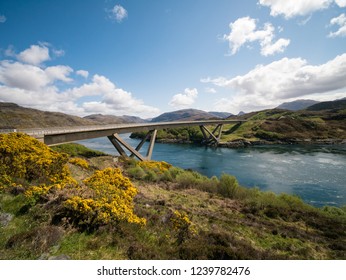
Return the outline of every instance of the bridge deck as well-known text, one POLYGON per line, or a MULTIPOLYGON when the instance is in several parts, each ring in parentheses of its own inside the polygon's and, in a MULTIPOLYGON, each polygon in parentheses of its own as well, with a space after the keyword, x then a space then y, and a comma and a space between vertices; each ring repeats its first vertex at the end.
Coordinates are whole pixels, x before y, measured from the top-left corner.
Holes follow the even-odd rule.
POLYGON ((110 136, 116 133, 121 134, 126 133, 155 130, 180 127, 203 126, 219 124, 225 124, 246 122, 243 120, 205 120, 203 121, 184 121, 168 122, 146 123, 138 123, 107 125, 85 126, 76 127, 54 128, 21 129, 17 129, 16 131, 25 133, 39 139, 48 145, 53 145, 70 142, 87 139, 110 136))

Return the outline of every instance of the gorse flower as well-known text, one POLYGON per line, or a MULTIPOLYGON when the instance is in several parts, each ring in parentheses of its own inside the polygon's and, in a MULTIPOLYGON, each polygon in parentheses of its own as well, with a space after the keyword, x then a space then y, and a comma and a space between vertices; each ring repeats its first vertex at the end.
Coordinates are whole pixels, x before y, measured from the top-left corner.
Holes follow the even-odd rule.
POLYGON ((69 160, 69 164, 70 163, 74 165, 79 166, 85 169, 89 169, 89 165, 87 161, 81 158, 72 158, 69 160))
POLYGON ((146 225, 146 220, 135 215, 134 212, 133 198, 137 194, 137 190, 128 178, 123 176, 120 169, 108 168, 101 171, 97 171, 90 177, 84 180, 85 185, 92 190, 92 197, 75 196, 67 200, 64 205, 71 213, 75 221, 80 225, 86 226, 91 228, 110 223, 116 223, 122 221, 143 225, 146 225))
POLYGON ((195 227, 185 212, 181 212, 177 210, 175 210, 172 215, 170 219, 172 226, 173 229, 176 233, 177 243, 180 244, 184 242, 188 237, 197 233, 197 231, 195 227))
POLYGON ((162 174, 170 168, 172 167, 172 165, 163 161, 157 162, 159 161, 141 161, 137 163, 139 164, 138 165, 145 170, 152 170, 157 172, 155 173, 160 173, 162 174))
POLYGON ((29 136, 21 133, 11 133, 9 134, 0 134, 0 184, 8 184, 15 180, 23 180, 28 183, 49 184, 60 183, 67 180, 68 181, 71 179, 69 171, 66 165, 69 155, 56 152, 50 149, 48 146, 29 136))

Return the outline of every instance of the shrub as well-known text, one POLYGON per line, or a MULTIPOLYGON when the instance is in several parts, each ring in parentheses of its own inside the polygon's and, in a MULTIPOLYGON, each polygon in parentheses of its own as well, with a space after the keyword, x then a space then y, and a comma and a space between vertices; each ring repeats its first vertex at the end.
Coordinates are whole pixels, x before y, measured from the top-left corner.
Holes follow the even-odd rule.
POLYGON ((139 166, 134 166, 136 167, 132 167, 127 170, 127 172, 129 176, 138 180, 143 179, 146 175, 145 171, 139 166))
POLYGON ((239 185, 236 178, 233 176, 226 174, 222 174, 220 178, 219 183, 217 187, 218 193, 220 193, 222 196, 230 198, 235 198, 238 190, 239 189, 239 185))
POLYGON ((71 179, 69 171, 67 166, 68 156, 67 154, 61 154, 50 149, 48 146, 29 136, 21 133, 0 134, 0 184, 7 185, 21 181, 21 182, 39 184, 55 184, 70 180, 71 179))
POLYGON ((137 194, 137 190, 128 178, 123 176, 120 169, 107 168, 107 169, 101 171, 97 171, 90 177, 83 181, 88 189, 78 196, 74 196, 66 200, 64 204, 68 212, 74 223, 89 230, 92 230, 99 227, 99 226, 111 223, 116 224, 121 221, 125 221, 131 223, 145 225, 146 220, 135 215, 134 212, 133 198, 137 194))
POLYGON ((158 173, 162 174, 170 168, 173 166, 163 161, 139 161, 137 165, 141 167, 145 170, 152 170, 156 172, 154 173, 158 173))
POLYGON ((175 210, 172 215, 171 219, 169 220, 171 221, 173 230, 176 232, 177 244, 179 245, 183 243, 189 237, 197 232, 191 221, 187 215, 186 213, 175 210))
POLYGON ((74 165, 79 166, 85 169, 89 169, 89 165, 87 161, 81 158, 72 158, 69 160, 69 164, 70 163, 74 165))

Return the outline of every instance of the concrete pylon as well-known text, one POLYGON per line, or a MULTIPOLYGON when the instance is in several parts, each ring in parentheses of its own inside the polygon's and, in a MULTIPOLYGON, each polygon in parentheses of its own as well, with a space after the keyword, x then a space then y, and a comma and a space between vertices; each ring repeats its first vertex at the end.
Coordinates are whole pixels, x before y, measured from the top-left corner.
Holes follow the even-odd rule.
POLYGON ((120 155, 123 156, 127 157, 128 156, 123 148, 123 147, 128 150, 131 154, 130 157, 136 157, 141 161, 146 161, 151 160, 153 150, 157 134, 157 130, 150 130, 137 146, 138 147, 134 148, 129 144, 122 138, 121 138, 119 134, 115 133, 109 136, 108 137, 108 138, 114 146, 120 155), (139 152, 143 145, 149 138, 150 136, 150 143, 145 157, 139 152))

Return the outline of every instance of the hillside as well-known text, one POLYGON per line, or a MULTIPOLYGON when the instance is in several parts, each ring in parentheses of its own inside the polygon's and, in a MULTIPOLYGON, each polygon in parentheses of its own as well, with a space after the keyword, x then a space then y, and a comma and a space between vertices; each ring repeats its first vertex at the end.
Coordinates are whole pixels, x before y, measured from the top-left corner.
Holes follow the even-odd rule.
POLYGON ((218 118, 227 118, 233 115, 232 113, 226 112, 219 112, 212 111, 208 112, 208 113, 218 118))
POLYGON ((49 112, 33 109, 22 107, 16 104, 12 103, 4 103, 0 102, 0 129, 11 128, 20 128, 55 127, 74 126, 93 125, 98 124, 91 120, 84 119, 79 117, 56 112, 49 112))
POLYGON ((108 115, 96 114, 92 114, 94 115, 85 116, 84 119, 91 120, 100 124, 113 124, 132 123, 141 123, 146 122, 146 121, 138 117, 132 116, 120 116, 108 115))
POLYGON ((191 109, 185 109, 181 110, 164 113, 155 118, 152 119, 152 122, 161 122, 180 121, 188 121, 199 120, 216 119, 220 118, 215 115, 215 113, 211 114, 201 110, 191 109))
MULTIPOLYGON (((242 116, 248 122, 239 125, 225 127, 222 139, 225 146, 249 145, 259 143, 282 143, 324 143, 328 144, 337 143, 346 143, 346 117, 345 110, 342 106, 339 110, 334 106, 330 106, 330 110, 313 111, 309 110, 291 111, 279 109, 266 110, 258 112, 249 113, 242 116)), ((311 107, 316 109, 317 104, 311 107)))
POLYGON ((321 102, 314 105, 308 107, 307 110, 309 111, 313 111, 332 110, 346 110, 346 99, 341 99, 343 100, 338 100, 326 102, 321 102))
POLYGON ((302 110, 319 102, 314 100, 306 100, 302 99, 300 100, 296 100, 292 102, 287 102, 283 103, 277 107, 275 108, 278 109, 282 109, 294 111, 302 110))
POLYGON ((14 103, 4 103, 0 102, 0 129, 13 128, 34 128, 76 126, 108 124, 135 123, 146 122, 142 119, 134 116, 120 116, 96 114, 87 116, 83 118, 57 112, 51 112, 22 107, 14 103))
POLYGON ((344 260, 346 256, 346 209, 334 207, 315 208, 306 204, 297 197, 284 194, 278 194, 240 187, 235 177, 225 174, 218 178, 208 178, 193 171, 179 169, 164 162, 141 162, 119 158, 117 162, 110 156, 89 157, 98 154, 81 148, 73 149, 73 144, 59 146, 59 150, 69 153, 73 150, 73 156, 56 152, 34 139, 20 134, 0 135, 0 259, 138 259, 142 260, 173 259, 309 259, 344 260))

